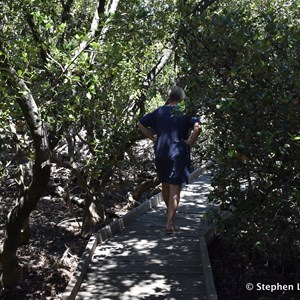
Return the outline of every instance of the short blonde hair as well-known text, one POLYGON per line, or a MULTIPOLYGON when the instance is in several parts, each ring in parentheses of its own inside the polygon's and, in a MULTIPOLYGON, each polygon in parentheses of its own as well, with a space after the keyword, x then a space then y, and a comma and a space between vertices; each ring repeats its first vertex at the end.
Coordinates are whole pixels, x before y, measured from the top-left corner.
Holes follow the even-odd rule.
POLYGON ((185 93, 183 89, 181 87, 177 86, 174 86, 169 90, 168 95, 168 100, 171 101, 178 101, 178 102, 184 99, 185 97, 185 93))

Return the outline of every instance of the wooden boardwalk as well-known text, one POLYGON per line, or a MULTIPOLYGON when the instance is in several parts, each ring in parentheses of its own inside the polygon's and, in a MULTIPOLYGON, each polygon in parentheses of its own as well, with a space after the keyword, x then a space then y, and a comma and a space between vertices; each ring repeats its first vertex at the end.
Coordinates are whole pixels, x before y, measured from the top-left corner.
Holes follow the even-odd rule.
POLYGON ((210 189, 210 175, 205 173, 197 177, 192 184, 187 185, 183 188, 181 201, 175 222, 180 227, 180 231, 173 234, 165 234, 163 230, 166 220, 166 209, 162 201, 137 219, 131 222, 122 230, 107 240, 95 246, 87 269, 82 276, 82 282, 78 291, 72 298, 67 295, 66 299, 113 299, 119 299, 123 300, 132 299, 217 299, 206 246, 205 236, 208 228, 203 218, 204 213, 210 208, 206 196, 210 189))

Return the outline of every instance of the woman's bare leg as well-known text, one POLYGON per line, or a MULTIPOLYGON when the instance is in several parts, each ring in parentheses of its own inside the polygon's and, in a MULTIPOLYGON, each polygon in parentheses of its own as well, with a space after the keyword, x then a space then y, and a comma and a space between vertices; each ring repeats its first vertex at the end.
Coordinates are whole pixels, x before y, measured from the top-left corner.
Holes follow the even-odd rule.
POLYGON ((177 209, 179 205, 180 199, 181 185, 177 185, 171 184, 169 186, 169 202, 167 207, 168 207, 166 230, 170 230, 174 229, 174 218, 176 214, 177 209))
POLYGON ((162 196, 167 208, 168 208, 170 195, 169 183, 167 183, 163 182, 162 185, 162 196))

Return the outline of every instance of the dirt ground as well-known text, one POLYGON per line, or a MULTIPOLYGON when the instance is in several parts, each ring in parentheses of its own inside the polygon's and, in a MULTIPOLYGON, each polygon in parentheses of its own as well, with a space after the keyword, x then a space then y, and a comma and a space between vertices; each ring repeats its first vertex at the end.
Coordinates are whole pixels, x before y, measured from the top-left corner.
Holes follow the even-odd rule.
MULTIPOLYGON (((73 211, 67 207, 65 203, 62 199, 46 196, 40 200, 37 209, 31 214, 31 221, 32 237, 28 245, 24 245, 18 249, 18 254, 19 262, 22 268, 22 277, 19 284, 16 289, 10 290, 2 291, 2 299, 16 300, 39 299, 60 299, 59 294, 63 292, 69 280, 72 273, 75 269, 80 256, 84 249, 87 241, 80 238, 80 228, 76 218, 80 218, 78 209, 74 208, 73 211)), ((5 217, 9 204, 1 202, 1 218, 5 217)), ((0 234, 2 240, 4 232, 2 226, 0 234)))

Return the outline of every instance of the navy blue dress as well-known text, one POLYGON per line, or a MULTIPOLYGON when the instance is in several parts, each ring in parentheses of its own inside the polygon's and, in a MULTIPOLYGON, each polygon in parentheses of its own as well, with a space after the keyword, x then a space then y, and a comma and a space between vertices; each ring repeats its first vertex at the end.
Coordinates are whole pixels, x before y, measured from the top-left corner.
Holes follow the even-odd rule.
POLYGON ((173 184, 178 184, 187 183, 190 170, 190 147, 182 140, 187 140, 189 136, 189 131, 199 119, 194 117, 190 117, 180 111, 177 106, 162 106, 141 118, 139 121, 143 126, 152 128, 158 137, 154 146, 155 156, 155 162, 159 179, 162 182, 173 184))

